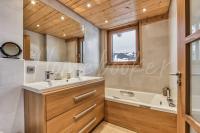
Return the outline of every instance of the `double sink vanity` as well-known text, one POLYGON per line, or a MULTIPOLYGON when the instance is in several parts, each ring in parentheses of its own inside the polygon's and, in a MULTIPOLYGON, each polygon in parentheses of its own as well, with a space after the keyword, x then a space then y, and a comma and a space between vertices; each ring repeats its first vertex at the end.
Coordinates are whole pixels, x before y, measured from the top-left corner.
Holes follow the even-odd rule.
POLYGON ((80 77, 78 78, 73 78, 66 80, 53 80, 49 82, 39 82, 26 84, 22 87, 25 89, 24 95, 25 101, 25 129, 27 133, 86 133, 91 131, 95 127, 103 120, 104 116, 104 106, 105 86, 104 79, 100 77, 80 77))

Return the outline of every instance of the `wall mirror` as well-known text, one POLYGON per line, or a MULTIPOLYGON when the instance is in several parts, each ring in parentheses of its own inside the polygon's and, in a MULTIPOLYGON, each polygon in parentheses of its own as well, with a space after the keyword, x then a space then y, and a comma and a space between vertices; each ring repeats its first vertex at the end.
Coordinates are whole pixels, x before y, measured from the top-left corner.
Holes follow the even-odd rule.
POLYGON ((83 57, 84 31, 84 27, 79 23, 71 18, 48 6, 42 2, 38 0, 24 0, 24 41, 23 54, 25 60, 42 61, 61 62, 66 62, 83 63, 83 57))

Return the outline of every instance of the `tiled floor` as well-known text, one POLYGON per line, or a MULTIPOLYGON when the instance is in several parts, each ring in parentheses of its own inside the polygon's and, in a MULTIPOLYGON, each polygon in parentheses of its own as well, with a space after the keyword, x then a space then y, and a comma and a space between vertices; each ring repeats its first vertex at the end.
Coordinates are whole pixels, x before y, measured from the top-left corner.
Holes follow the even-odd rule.
POLYGON ((132 131, 131 131, 127 129, 114 125, 106 122, 102 122, 92 133, 137 133, 132 131))

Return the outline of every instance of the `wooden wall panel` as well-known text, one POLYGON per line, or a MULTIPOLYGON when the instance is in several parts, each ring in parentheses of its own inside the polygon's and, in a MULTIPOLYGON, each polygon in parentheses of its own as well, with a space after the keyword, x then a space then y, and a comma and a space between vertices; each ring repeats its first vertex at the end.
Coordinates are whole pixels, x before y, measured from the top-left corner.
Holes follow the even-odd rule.
POLYGON ((28 35, 24 35, 23 48, 23 59, 28 60, 30 60, 31 59, 30 54, 30 47, 31 49, 30 44, 30 36, 28 35))
POLYGON ((136 21, 156 16, 161 15, 168 13, 170 4, 170 0, 57 0, 61 3, 65 5, 70 8, 83 17, 97 26, 102 29, 110 29, 117 26, 123 25, 126 23, 133 23, 136 21), (87 4, 91 4, 91 7, 87 8, 87 4), (143 10, 145 7, 146 11, 144 13, 143 10), (105 20, 108 20, 108 23, 105 23, 105 20))
POLYGON ((176 133, 177 127, 177 118, 176 114, 167 113, 159 111, 143 108, 116 103, 114 102, 106 101, 105 104, 105 120, 110 123, 132 130, 138 133, 176 133))

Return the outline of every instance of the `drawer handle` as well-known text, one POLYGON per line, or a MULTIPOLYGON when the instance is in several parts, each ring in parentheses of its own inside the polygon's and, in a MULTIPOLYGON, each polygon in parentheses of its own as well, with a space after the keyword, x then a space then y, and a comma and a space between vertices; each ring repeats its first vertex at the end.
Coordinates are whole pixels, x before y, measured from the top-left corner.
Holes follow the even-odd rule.
POLYGON ((86 126, 81 129, 78 133, 84 133, 86 129, 87 129, 93 125, 96 121, 96 118, 93 119, 93 120, 89 122, 86 126))
POLYGON ((77 120, 92 110, 96 107, 96 104, 94 104, 94 105, 85 110, 77 115, 74 116, 74 120, 77 120))
POLYGON ((89 92, 81 95, 79 96, 74 97, 74 99, 75 103, 76 103, 86 98, 95 94, 96 92, 96 90, 89 92))

